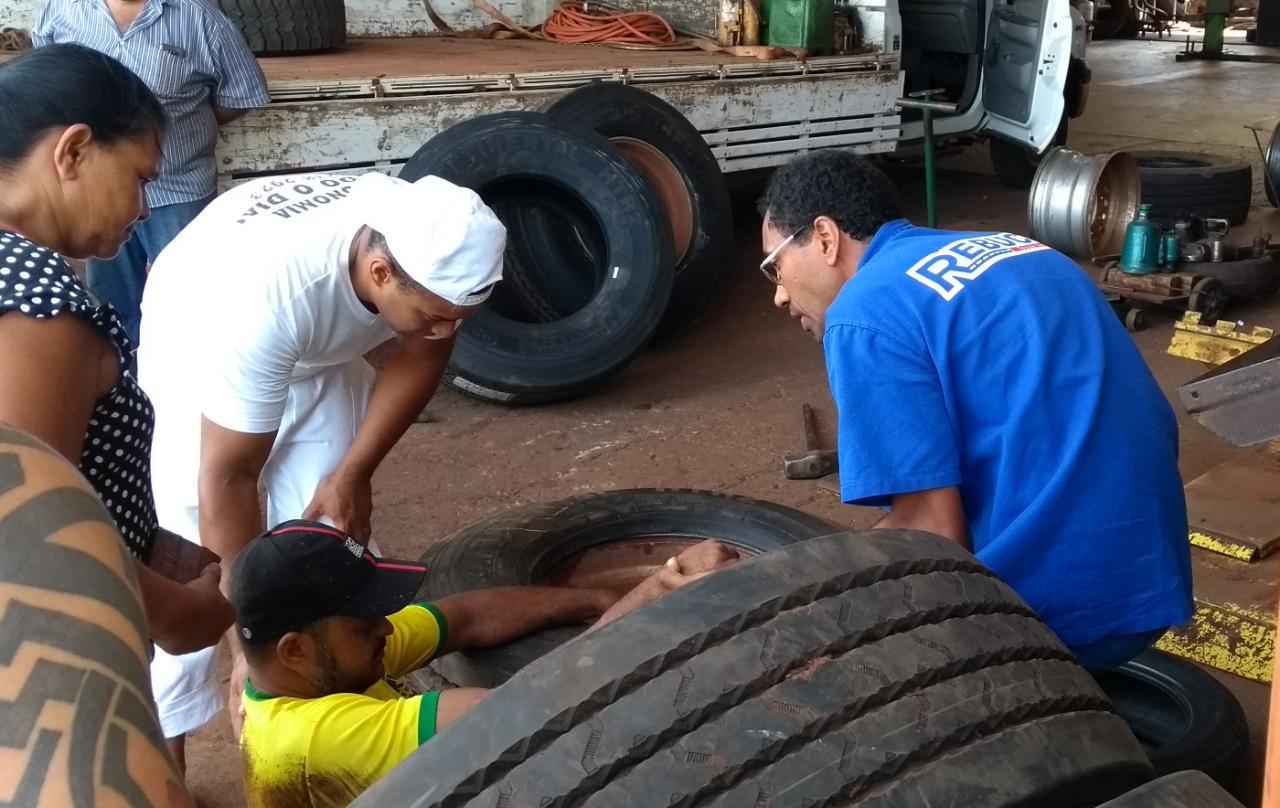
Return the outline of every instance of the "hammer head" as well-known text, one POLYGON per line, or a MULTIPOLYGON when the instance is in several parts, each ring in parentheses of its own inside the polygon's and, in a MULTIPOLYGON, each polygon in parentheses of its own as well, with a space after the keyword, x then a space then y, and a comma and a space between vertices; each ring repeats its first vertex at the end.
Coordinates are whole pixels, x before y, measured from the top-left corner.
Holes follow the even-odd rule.
POLYGON ((818 479, 838 472, 838 458, 837 451, 832 449, 820 450, 815 449, 801 453, 783 456, 784 476, 789 479, 818 479))

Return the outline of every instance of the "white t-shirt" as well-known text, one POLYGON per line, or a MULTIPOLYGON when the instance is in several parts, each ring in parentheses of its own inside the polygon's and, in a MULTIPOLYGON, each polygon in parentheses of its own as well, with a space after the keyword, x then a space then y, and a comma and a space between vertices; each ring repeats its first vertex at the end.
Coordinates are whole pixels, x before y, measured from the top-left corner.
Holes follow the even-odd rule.
POLYGON ((143 296, 139 364, 140 384, 159 404, 181 400, 197 404, 203 415, 224 428, 247 433, 269 433, 280 427, 291 382, 352 361, 394 336, 394 332, 356 297, 349 273, 350 246, 361 225, 361 183, 357 177, 325 174, 260 179, 238 186, 216 199, 164 249, 151 268, 143 296))

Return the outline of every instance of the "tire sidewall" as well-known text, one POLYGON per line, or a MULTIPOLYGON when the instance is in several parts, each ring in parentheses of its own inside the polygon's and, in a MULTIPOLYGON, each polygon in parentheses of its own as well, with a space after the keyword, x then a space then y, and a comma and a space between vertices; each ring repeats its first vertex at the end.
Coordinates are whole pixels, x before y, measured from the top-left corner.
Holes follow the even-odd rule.
POLYGON ((553 184, 579 198, 598 218, 608 242, 608 270, 598 292, 584 309, 553 323, 520 323, 483 308, 467 320, 456 339, 449 379, 467 392, 509 403, 536 403, 562 398, 592 386, 622 368, 650 339, 671 294, 672 241, 657 198, 642 178, 603 138, 562 130, 537 113, 506 113, 475 118, 450 128, 425 144, 407 163, 399 176, 412 180, 431 174, 483 193, 511 177, 553 184))

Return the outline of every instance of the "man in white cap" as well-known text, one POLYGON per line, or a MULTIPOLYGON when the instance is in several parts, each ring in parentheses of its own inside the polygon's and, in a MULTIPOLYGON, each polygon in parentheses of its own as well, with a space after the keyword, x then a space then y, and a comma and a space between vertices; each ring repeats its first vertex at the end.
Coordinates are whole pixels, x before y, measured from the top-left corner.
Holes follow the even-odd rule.
MULTIPOLYGON (((374 173, 361 176, 309 175, 255 180, 221 195, 162 252, 152 268, 144 294, 139 380, 157 411, 152 460, 154 494, 160 521, 220 555, 226 577, 238 552, 265 528, 258 483, 265 489, 267 524, 302 518, 324 521, 366 543, 370 533, 371 474, 435 392, 449 359, 456 330, 501 277, 505 229, 475 193, 433 176, 411 183, 374 173), (373 385, 375 373, 363 356, 394 338, 398 344, 373 385)), ((158 651, 151 671, 162 727, 180 763, 184 735, 212 718, 223 707, 213 668, 213 648, 176 658, 158 651)))

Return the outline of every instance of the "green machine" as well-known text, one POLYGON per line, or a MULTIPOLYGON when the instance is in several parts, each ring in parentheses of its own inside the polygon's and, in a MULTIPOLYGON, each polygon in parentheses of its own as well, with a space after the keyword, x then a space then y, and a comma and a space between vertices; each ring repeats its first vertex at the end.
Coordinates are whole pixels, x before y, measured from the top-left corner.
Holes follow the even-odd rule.
POLYGON ((812 53, 830 52, 834 47, 834 30, 835 8, 834 0, 763 0, 764 41, 768 46, 788 48, 803 48, 812 53))

